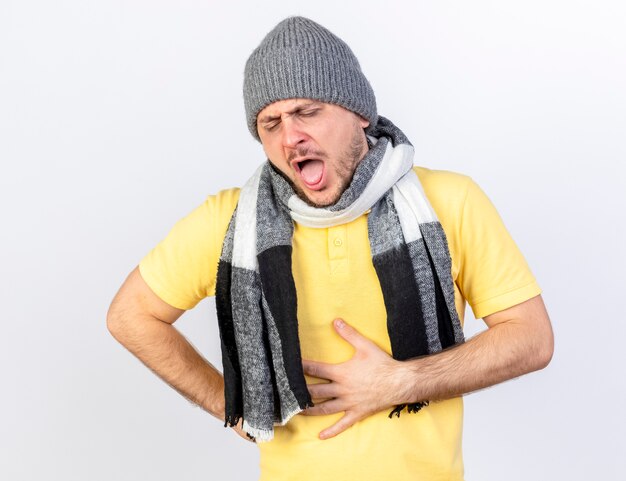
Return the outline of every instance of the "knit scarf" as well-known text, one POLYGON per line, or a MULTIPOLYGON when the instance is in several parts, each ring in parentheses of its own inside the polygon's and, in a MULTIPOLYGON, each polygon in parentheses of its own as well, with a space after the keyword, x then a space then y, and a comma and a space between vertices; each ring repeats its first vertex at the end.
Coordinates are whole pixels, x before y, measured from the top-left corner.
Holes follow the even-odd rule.
MULTIPOLYGON (((438 352, 465 339, 455 307, 450 255, 446 237, 413 169, 413 147, 403 133, 387 119, 382 117, 368 137, 373 145, 358 165, 349 186, 334 205, 324 208, 311 207, 299 198, 285 179, 266 161, 243 187, 225 237, 217 273, 216 304, 221 341, 226 405, 225 425, 234 426, 243 417, 243 430, 258 441, 267 441, 273 438, 273 426, 285 424, 292 417, 313 404, 304 378, 298 334, 297 299, 292 270, 292 244, 293 222, 316 228, 325 228, 351 222, 368 211, 368 233, 373 264, 382 290, 387 316, 387 326, 393 359, 404 360, 438 352)), ((407 405, 407 412, 418 412, 428 402, 420 402, 407 405)), ((399 405, 390 414, 398 415, 405 405, 399 405)))

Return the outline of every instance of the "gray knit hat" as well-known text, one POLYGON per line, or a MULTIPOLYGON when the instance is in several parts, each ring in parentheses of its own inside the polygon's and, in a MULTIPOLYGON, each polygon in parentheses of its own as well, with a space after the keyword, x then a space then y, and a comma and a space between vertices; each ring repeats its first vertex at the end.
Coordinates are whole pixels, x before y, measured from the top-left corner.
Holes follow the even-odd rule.
POLYGON ((253 136, 259 141, 256 123, 258 113, 266 106, 275 101, 293 98, 308 98, 339 105, 360 115, 369 121, 372 128, 377 122, 377 112, 375 96, 370 84, 362 72, 357 59, 346 43, 325 28, 311 20, 297 16, 284 19, 268 34, 250 56, 245 67, 243 92, 248 126, 253 136))

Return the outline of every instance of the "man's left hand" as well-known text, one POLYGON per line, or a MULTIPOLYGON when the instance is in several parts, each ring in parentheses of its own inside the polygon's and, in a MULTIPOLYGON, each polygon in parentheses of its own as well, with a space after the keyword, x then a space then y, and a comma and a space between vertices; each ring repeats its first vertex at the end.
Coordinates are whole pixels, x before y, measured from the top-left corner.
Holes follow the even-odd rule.
POLYGON ((356 352, 349 361, 338 364, 330 364, 308 361, 303 362, 305 374, 330 381, 323 384, 307 385, 314 399, 330 399, 304 411, 305 414, 330 414, 345 411, 345 415, 334 425, 320 433, 320 438, 324 439, 337 435, 358 421, 388 407, 426 400, 434 401, 464 395, 545 367, 550 361, 555 347, 551 323, 540 294, 532 298, 511 307, 484 317, 485 322, 489 328, 465 342, 431 355, 403 361, 396 361, 372 342, 359 334, 355 329, 338 320, 334 322, 335 330, 355 348, 356 352))
POLYGON ((352 359, 342 363, 334 364, 303 360, 304 374, 329 381, 325 383, 306 385, 316 405, 303 411, 303 415, 324 415, 345 412, 344 416, 336 423, 320 433, 320 440, 333 437, 347 429, 355 423, 375 413, 398 404, 393 399, 397 389, 397 381, 394 375, 400 363, 394 359, 373 342, 360 334, 357 330, 347 324, 341 319, 336 319, 333 324, 338 334, 356 349, 352 359), (322 402, 315 402, 321 399, 327 399, 322 402))

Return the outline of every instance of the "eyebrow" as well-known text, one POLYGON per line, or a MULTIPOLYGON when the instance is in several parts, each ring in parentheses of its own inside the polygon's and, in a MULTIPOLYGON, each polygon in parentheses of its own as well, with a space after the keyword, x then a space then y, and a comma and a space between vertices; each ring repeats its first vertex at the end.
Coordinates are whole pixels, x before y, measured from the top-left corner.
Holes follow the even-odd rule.
MULTIPOLYGON (((314 101, 310 101, 299 105, 293 108, 293 109, 284 113, 291 115, 305 109, 315 106, 319 105, 319 102, 314 101)), ((280 119, 281 115, 274 116, 270 114, 268 114, 259 119, 259 123, 266 123, 275 120, 280 119)))

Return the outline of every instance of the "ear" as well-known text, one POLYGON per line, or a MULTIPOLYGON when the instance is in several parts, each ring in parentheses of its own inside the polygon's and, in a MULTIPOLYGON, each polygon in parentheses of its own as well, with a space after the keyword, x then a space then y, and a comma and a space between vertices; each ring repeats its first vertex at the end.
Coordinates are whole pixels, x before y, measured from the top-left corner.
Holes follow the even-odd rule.
POLYGON ((366 119, 360 116, 358 116, 359 123, 360 125, 363 129, 367 128, 370 124, 370 122, 366 119))

